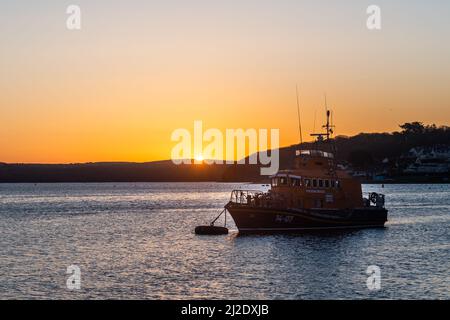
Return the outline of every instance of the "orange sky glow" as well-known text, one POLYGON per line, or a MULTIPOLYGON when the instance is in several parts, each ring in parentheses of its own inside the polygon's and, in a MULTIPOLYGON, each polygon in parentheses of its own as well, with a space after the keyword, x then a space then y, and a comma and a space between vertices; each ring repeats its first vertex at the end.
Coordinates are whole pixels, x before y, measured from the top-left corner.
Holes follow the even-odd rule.
POLYGON ((114 4, 106 10, 94 1, 80 1, 83 17, 82 30, 69 32, 65 26, 65 6, 46 1, 43 8, 34 4, 0 5, 0 29, 3 45, 0 54, 0 162, 63 163, 106 161, 149 161, 169 159, 174 142, 169 139, 176 128, 192 129, 195 120, 202 120, 205 128, 280 129, 280 146, 287 146, 298 142, 298 131, 295 86, 299 84, 301 113, 304 139, 308 141, 315 124, 316 132, 324 120, 324 95, 326 91, 338 135, 353 135, 362 132, 391 132, 399 129, 398 125, 411 120, 448 126, 450 122, 450 21, 439 9, 449 9, 449 3, 436 4, 433 12, 423 9, 419 3, 400 1, 396 4, 380 0, 384 16, 382 31, 369 31, 365 26, 367 2, 351 1, 341 7, 334 3, 321 6, 311 1, 214 2, 193 1, 196 10, 182 3, 152 6, 138 1, 135 5, 114 4), (421 27, 412 25, 400 4, 413 3, 410 14, 421 17, 421 27))

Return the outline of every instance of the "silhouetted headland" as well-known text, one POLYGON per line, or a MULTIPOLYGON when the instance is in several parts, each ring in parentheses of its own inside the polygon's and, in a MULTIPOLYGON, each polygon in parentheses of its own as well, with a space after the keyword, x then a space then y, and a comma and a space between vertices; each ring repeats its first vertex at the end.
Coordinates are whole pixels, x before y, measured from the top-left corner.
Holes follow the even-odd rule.
MULTIPOLYGON (((362 133, 352 137, 338 136, 333 140, 336 151, 335 155, 341 165, 358 176, 365 182, 388 183, 400 182, 405 183, 450 182, 450 127, 430 125, 426 126, 419 122, 403 123, 401 132, 385 133, 362 133)), ((215 164, 211 165, 174 165, 171 160, 141 163, 125 162, 107 162, 72 164, 14 164, 0 163, 0 182, 30 182, 34 183, 53 182, 200 182, 207 181, 230 182, 266 182, 265 178, 260 175, 260 165, 215 164)), ((280 149, 280 169, 291 167, 294 160, 295 150, 301 148, 309 149, 314 147, 312 143, 304 143, 300 146, 294 145, 280 149)))

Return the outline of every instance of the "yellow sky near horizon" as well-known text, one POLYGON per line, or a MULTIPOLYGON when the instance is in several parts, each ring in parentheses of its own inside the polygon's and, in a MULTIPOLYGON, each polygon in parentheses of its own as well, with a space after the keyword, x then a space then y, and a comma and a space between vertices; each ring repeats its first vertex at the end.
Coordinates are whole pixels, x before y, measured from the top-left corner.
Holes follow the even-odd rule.
POLYGON ((412 121, 450 125, 450 45, 448 41, 450 23, 443 12, 450 7, 449 3, 437 2, 433 10, 414 3, 408 13, 424 22, 419 26, 413 25, 402 10, 401 1, 395 5, 380 0, 383 11, 383 28, 379 32, 365 29, 366 3, 351 1, 343 7, 326 0, 324 6, 307 1, 256 2, 247 0, 240 3, 194 1, 190 8, 174 0, 167 4, 153 5, 136 0, 134 5, 114 4, 105 11, 101 1, 81 1, 82 15, 82 31, 65 30, 65 7, 47 0, 43 8, 34 3, 31 11, 25 4, 0 4, 0 23, 1 39, 5 45, 0 52, 0 162, 61 163, 108 161, 149 161, 169 159, 174 142, 170 141, 171 133, 178 128, 193 129, 194 120, 202 120, 205 128, 280 129, 280 146, 287 146, 298 142, 298 131, 295 86, 299 85, 304 140, 313 131, 315 114, 316 132, 324 120, 323 94, 327 93, 329 107, 334 110, 337 135, 352 135, 362 132, 389 132, 397 130, 399 124, 412 121))

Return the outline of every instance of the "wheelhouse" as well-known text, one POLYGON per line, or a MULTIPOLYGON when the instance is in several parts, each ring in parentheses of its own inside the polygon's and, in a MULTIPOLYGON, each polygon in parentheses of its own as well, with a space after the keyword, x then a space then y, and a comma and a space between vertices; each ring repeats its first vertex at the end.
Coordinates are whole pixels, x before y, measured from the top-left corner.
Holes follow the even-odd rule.
POLYGON ((333 189, 339 189, 341 184, 340 185, 340 180, 336 177, 325 178, 315 177, 310 176, 310 177, 302 176, 294 174, 284 173, 280 173, 282 174, 277 174, 270 177, 271 181, 271 188, 278 187, 303 188, 333 189))

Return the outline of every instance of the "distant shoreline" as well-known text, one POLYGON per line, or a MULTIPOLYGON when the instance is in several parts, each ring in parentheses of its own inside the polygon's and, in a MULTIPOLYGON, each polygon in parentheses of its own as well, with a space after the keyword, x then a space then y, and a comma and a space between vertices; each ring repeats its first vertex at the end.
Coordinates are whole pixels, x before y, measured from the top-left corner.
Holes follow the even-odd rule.
MULTIPOLYGON (((215 182, 267 184, 271 182, 268 177, 261 177, 259 165, 216 164, 210 165, 176 165, 168 160, 164 161, 141 163, 104 163, 68 164, 0 164, 0 183, 112 183, 165 182, 215 182)), ((450 183, 450 174, 437 175, 407 175, 391 176, 384 179, 374 179, 360 178, 361 183, 366 184, 446 184, 450 183)))
MULTIPOLYGON (((174 183, 172 184, 181 183, 228 183, 226 184, 239 183, 253 185, 267 185, 271 183, 268 181, 255 182, 243 181, 221 181, 213 180, 191 181, 184 180, 186 181, 151 180, 153 181, 133 181, 128 181, 16 181, 12 182, 6 181, 0 181, 0 185, 11 184, 112 184, 141 183, 174 183)), ((362 185, 406 185, 422 185, 427 184, 431 185, 442 184, 450 184, 450 180, 444 180, 438 181, 434 180, 410 181, 391 181, 387 182, 371 181, 361 181, 362 185)))
MULTIPOLYGON (((450 127, 430 125, 426 126, 419 122, 401 124, 402 131, 390 133, 362 133, 352 137, 337 136, 321 147, 332 149, 338 163, 359 177, 363 183, 378 184, 403 184, 450 183, 450 127)), ((61 164, 29 164, 21 163, 9 164, 0 162, 0 183, 64 183, 77 182, 81 183, 124 182, 246 182, 250 181, 268 183, 270 179, 261 177, 261 164, 250 164, 247 157, 244 164, 210 164, 196 165, 184 164, 176 165, 170 160, 136 163, 138 162, 100 162, 61 164)), ((279 169, 291 168, 294 164, 296 149, 315 149, 317 144, 309 142, 279 148, 279 169)))

